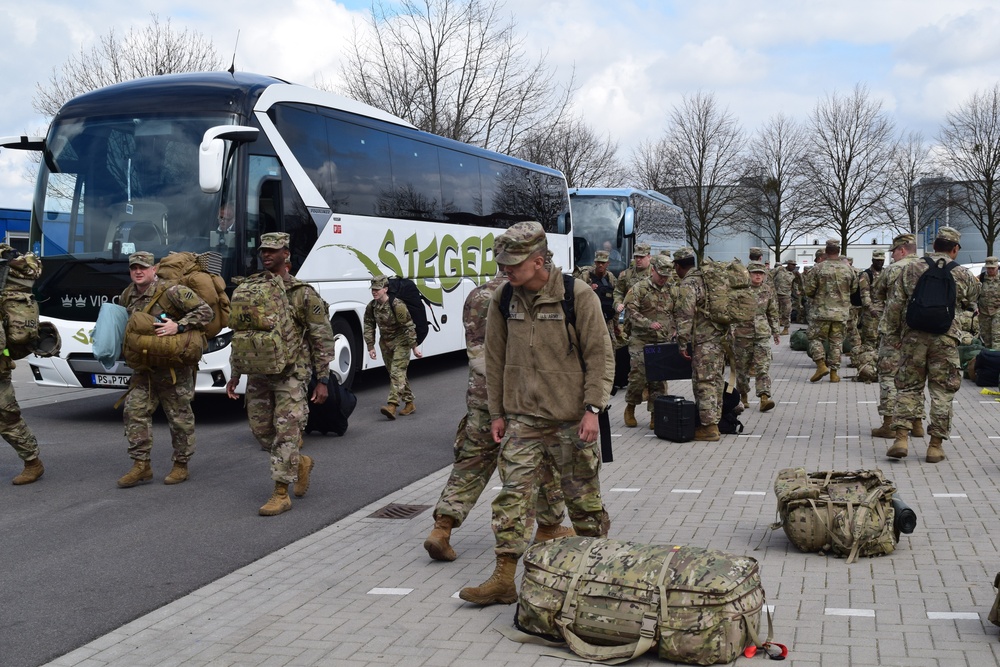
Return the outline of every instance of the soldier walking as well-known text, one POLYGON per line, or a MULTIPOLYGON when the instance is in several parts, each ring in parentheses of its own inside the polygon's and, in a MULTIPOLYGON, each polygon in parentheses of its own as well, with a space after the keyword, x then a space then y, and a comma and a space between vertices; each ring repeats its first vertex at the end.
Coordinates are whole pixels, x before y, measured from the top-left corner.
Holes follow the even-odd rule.
POLYGON ((598 299, 593 290, 580 280, 572 280, 575 323, 566 322, 563 304, 566 286, 562 273, 546 264, 547 243, 544 230, 538 222, 516 223, 494 241, 494 258, 512 285, 510 304, 503 313, 499 290, 490 301, 485 348, 488 397, 492 439, 500 444, 498 469, 503 486, 492 505, 492 524, 496 542, 496 568, 483 585, 461 589, 460 598, 481 605, 516 602, 517 593, 514 579, 518 560, 527 547, 530 531, 527 518, 534 505, 545 460, 549 462, 560 485, 575 532, 580 536, 605 537, 609 523, 601 495, 598 415, 607 407, 614 373, 614 355, 598 299))
POLYGON ((933 251, 922 260, 912 262, 902 269, 890 292, 885 313, 889 329, 900 331, 901 364, 894 380, 897 392, 893 412, 892 427, 895 432, 895 440, 887 452, 888 457, 902 458, 908 455, 908 434, 913 420, 922 416, 925 384, 930 396, 930 413, 927 430, 930 440, 925 459, 929 464, 944 461, 943 443, 950 435, 953 396, 961 386, 962 376, 957 348, 960 337, 957 320, 953 319, 946 333, 937 334, 912 328, 909 323, 908 308, 920 278, 929 267, 929 262, 948 267, 955 284, 955 310, 974 307, 979 295, 979 283, 966 268, 953 263, 960 249, 960 232, 946 225, 939 229, 933 245, 933 251))
POLYGON ((883 269, 885 257, 885 251, 877 250, 872 252, 872 265, 859 274, 859 293, 861 304, 859 331, 861 343, 857 351, 852 350, 852 358, 858 371, 857 380, 867 382, 877 379, 877 359, 878 327, 884 307, 884 301, 877 300, 874 294, 874 286, 883 269))
MULTIPOLYGON (((488 309, 493 293, 508 283, 506 276, 500 275, 471 291, 462 309, 469 366, 469 382, 466 396, 467 412, 459 424, 454 445, 455 459, 452 470, 434 510, 434 527, 423 544, 432 560, 453 561, 458 557, 450 543, 451 531, 461 525, 476 503, 497 466, 500 445, 492 437, 487 395, 484 347, 488 309)), ((534 539, 536 543, 574 534, 573 528, 561 526, 565 511, 561 488, 554 480, 550 465, 546 461, 535 507, 538 526, 534 539)))
POLYGON ((391 299, 388 295, 388 279, 382 274, 371 279, 372 300, 367 305, 364 316, 364 337, 370 358, 376 359, 375 344, 376 326, 379 332, 379 347, 390 378, 390 389, 386 405, 380 408, 381 413, 391 420, 395 419, 398 405, 403 402, 404 406, 397 414, 405 416, 415 412, 414 400, 407 376, 411 350, 418 359, 423 356, 417 345, 416 327, 404 302, 400 299, 391 299))
POLYGON ((644 345, 670 341, 677 336, 672 313, 674 304, 668 278, 673 269, 669 257, 657 255, 651 259, 651 275, 633 286, 625 297, 626 315, 631 324, 629 351, 631 364, 626 395, 624 422, 627 427, 636 427, 635 407, 643 401, 644 393, 647 398, 647 409, 650 415, 649 428, 654 428, 653 405, 656 397, 666 394, 667 386, 665 381, 648 381, 646 374, 644 345))
MULTIPOLYGON (((621 272, 617 278, 614 291, 614 304, 615 312, 619 314, 623 313, 625 309, 625 297, 630 289, 639 282, 649 277, 650 273, 651 251, 649 244, 645 243, 637 243, 633 252, 633 265, 621 272)), ((625 313, 624 322, 616 347, 621 347, 628 344, 630 328, 627 313, 625 313)))
POLYGON ((609 253, 603 249, 595 253, 594 267, 586 267, 579 278, 590 285, 600 300, 603 315, 606 321, 609 333, 613 343, 619 338, 620 333, 616 332, 617 320, 614 304, 614 292, 617 280, 614 275, 608 269, 609 253))
POLYGON ((733 326, 735 363, 737 374, 737 388, 745 407, 748 407, 749 380, 751 375, 755 375, 755 388, 761 412, 766 412, 774 408, 776 403, 772 399, 771 380, 769 372, 772 358, 771 339, 776 344, 780 343, 779 319, 777 301, 765 281, 767 270, 765 265, 759 262, 752 262, 747 266, 751 281, 751 288, 756 295, 757 305, 754 321, 737 323, 733 326))
POLYGON ((780 335, 788 335, 791 319, 793 286, 797 277, 794 260, 787 260, 786 264, 777 266, 773 272, 772 279, 779 312, 780 335))
POLYGON ((979 332, 980 338, 985 346, 989 348, 994 348, 994 332, 1000 332, 1000 271, 998 271, 998 257, 992 256, 985 259, 985 274, 980 278, 981 284, 980 293, 978 301, 979 332))
POLYGON ((849 316, 851 295, 857 288, 857 275, 846 259, 840 255, 840 240, 832 239, 826 242, 825 259, 811 270, 805 280, 805 293, 810 299, 809 331, 808 335, 810 356, 816 364, 816 369, 809 382, 817 382, 829 373, 831 382, 839 382, 839 371, 846 326, 849 316))
MULTIPOLYGON (((169 426, 173 448, 173 467, 163 482, 169 485, 181 483, 188 479, 188 464, 195 451, 194 416, 191 405, 194 396, 197 365, 168 368, 133 369, 124 406, 125 435, 128 441, 128 453, 133 462, 131 469, 116 482, 120 488, 129 488, 153 478, 150 461, 153 438, 152 415, 161 404, 169 426)), ((173 336, 191 329, 204 329, 214 318, 213 309, 190 288, 159 279, 153 254, 149 252, 135 252, 129 256, 129 267, 132 283, 123 292, 118 301, 131 317, 139 312, 147 312, 158 320, 155 325, 157 337, 173 336)), ((130 345, 127 337, 124 345, 130 345)))
MULTIPOLYGON (((251 430, 262 447, 270 452, 270 469, 274 487, 271 497, 259 510, 260 516, 274 516, 290 510, 293 506, 287 490, 293 484, 293 494, 300 499, 307 493, 314 464, 312 457, 300 454, 303 430, 308 416, 307 390, 311 377, 318 381, 309 400, 319 405, 327 400, 330 377, 330 364, 334 358, 334 338, 327 305, 311 286, 294 278, 289 272, 288 265, 290 235, 283 232, 262 233, 259 251, 261 262, 266 272, 281 279, 291 312, 292 338, 287 341, 289 361, 284 370, 275 374, 250 374, 245 388, 248 419, 251 430)), ((226 386, 227 395, 234 400, 241 375, 235 373, 226 386)))

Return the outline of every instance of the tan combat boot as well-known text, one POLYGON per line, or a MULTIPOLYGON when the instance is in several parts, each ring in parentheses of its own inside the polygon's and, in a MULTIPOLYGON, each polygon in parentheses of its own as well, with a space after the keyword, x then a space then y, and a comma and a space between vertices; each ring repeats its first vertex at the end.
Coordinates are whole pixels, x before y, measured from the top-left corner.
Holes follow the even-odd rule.
POLYGON ((838 373, 838 369, 830 369, 829 376, 830 374, 830 383, 840 383, 840 378, 838 373))
POLYGON ((883 421, 880 427, 871 430, 871 434, 873 437, 886 438, 895 438, 895 433, 891 426, 892 422, 892 418, 889 416, 883 416, 883 421))
POLYGON ((897 458, 897 459, 906 457, 908 453, 908 429, 904 428, 897 428, 895 431, 895 439, 892 445, 889 449, 886 454, 888 457, 897 458))
POLYGON ((651 411, 650 410, 649 419, 649 430, 655 430, 655 414, 651 411))
POLYGON ((142 482, 148 481, 152 479, 152 471, 149 461, 138 460, 134 460, 132 468, 116 482, 119 488, 130 488, 142 482))
POLYGON ((915 437, 925 437, 925 432, 924 427, 921 418, 917 418, 912 420, 911 434, 915 437))
POLYGON ((388 403, 388 404, 380 408, 380 412, 384 415, 390 420, 394 420, 396 417, 397 404, 392 403, 388 403))
POLYGON ((627 404, 625 409, 624 418, 624 423, 626 427, 637 427, 637 422, 635 416, 635 405, 627 404))
POLYGON ((572 526, 563 526, 562 524, 548 525, 539 523, 533 542, 536 544, 558 538, 565 537, 571 537, 576 535, 574 528, 572 526))
POLYGON ((415 404, 411 401, 406 403, 404 407, 400 410, 398 414, 404 416, 409 415, 415 412, 415 404))
POLYGON ((454 561, 458 556, 450 544, 451 531, 454 526, 454 518, 449 516, 436 516, 434 527, 423 545, 431 558, 438 561, 454 561))
POLYGON ((312 458, 308 456, 300 454, 297 475, 297 479, 293 487, 293 492, 295 497, 300 498, 306 494, 310 484, 310 474, 314 466, 314 462, 312 458))
POLYGON ((785 327, 781 330, 780 335, 788 335, 789 333, 789 327, 785 327))
POLYGON ((711 425, 698 425, 695 430, 694 437, 694 441, 717 441, 722 438, 716 423, 711 425))
POLYGON ((23 471, 12 480, 12 484, 17 485, 29 484, 38 480, 44 474, 44 467, 39 457, 37 457, 29 461, 25 461, 23 471))
POLYGON ((171 485, 182 483, 188 479, 188 471, 187 462, 180 462, 174 461, 172 469, 168 475, 164 479, 164 484, 171 485))
POLYGON ((513 556, 498 556, 494 573, 480 586, 463 588, 458 594, 461 599, 478 605, 503 604, 511 604, 517 601, 517 593, 515 581, 517 558, 513 556))
POLYGON ((758 398, 760 399, 759 408, 760 412, 767 412, 775 407, 775 402, 771 399, 769 394, 764 393, 758 398))
POLYGON ((290 510, 292 506, 291 500, 288 495, 288 483, 275 482, 275 487, 271 497, 259 510, 259 515, 264 516, 274 516, 290 510))
POLYGON ((830 372, 826 365, 825 360, 820 360, 815 362, 817 367, 815 372, 810 378, 810 382, 817 382, 824 377, 830 372))
POLYGON ((742 404, 745 409, 749 408, 748 392, 740 392, 740 397, 742 404))
POLYGON ((941 438, 933 436, 931 436, 925 459, 926 463, 936 463, 946 459, 943 449, 943 442, 941 438))

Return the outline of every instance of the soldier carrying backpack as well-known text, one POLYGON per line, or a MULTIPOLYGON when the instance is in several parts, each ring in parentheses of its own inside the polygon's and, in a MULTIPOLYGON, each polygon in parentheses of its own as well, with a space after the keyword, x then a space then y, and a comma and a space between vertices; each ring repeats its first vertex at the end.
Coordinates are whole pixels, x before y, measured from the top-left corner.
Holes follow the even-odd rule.
POLYGON ((376 326, 379 332, 379 347, 390 378, 390 389, 386 405, 380 408, 380 412, 392 421, 396 418, 398 404, 403 403, 404 407, 398 411, 398 415, 409 415, 415 411, 412 392, 407 379, 407 372, 411 349, 417 358, 421 358, 422 354, 418 347, 419 339, 416 325, 404 298, 389 298, 390 281, 385 275, 377 275, 371 281, 372 301, 367 305, 364 316, 364 337, 370 358, 375 359, 375 338, 376 326))

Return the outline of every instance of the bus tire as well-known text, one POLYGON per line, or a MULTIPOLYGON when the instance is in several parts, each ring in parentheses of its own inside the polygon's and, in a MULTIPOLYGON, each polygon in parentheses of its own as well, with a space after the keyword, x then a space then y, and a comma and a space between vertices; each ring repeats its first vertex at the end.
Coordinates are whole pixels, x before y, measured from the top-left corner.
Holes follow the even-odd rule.
POLYGON ((335 354, 332 368, 335 376, 342 378, 342 385, 350 389, 362 363, 361 348, 359 334, 347 319, 337 314, 331 321, 334 337, 334 343, 335 354))

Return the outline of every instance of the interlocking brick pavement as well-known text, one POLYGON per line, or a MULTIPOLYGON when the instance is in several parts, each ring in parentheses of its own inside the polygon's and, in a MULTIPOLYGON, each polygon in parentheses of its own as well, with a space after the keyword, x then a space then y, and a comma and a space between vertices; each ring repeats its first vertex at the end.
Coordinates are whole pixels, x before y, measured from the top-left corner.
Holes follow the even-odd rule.
MULTIPOLYGON (((881 422, 876 412, 877 385, 851 382, 845 365, 841 383, 808 383, 814 366, 804 352, 791 351, 784 336, 773 363, 775 409, 762 415, 755 404, 742 416, 746 431, 714 443, 673 443, 659 440, 644 428, 624 428, 622 391, 613 400, 614 461, 601 470, 604 496, 613 520, 612 537, 648 542, 693 544, 752 555, 760 561, 762 580, 774 612, 775 640, 789 646, 791 664, 816 667, 919 666, 1000 665, 998 629, 986 621, 998 569, 1000 404, 966 379, 954 402, 954 438, 944 444, 948 459, 936 465, 923 462, 927 439, 912 439, 910 457, 896 462, 883 456, 891 441, 871 438, 870 429, 881 422), (894 554, 848 564, 842 559, 798 552, 781 532, 767 529, 776 516, 772 484, 778 468, 800 465, 810 470, 881 468, 918 515, 917 531, 903 537, 894 554)), ((367 515, 387 503, 433 505, 449 472, 445 468, 326 528, 51 662, 55 667, 286 665, 566 666, 580 664, 544 654, 555 650, 514 643, 495 630, 512 623, 514 606, 475 607, 454 597, 458 589, 488 577, 494 563, 488 510, 497 478, 452 540, 460 558, 452 563, 430 562, 421 545, 433 523, 428 510, 409 520, 368 519, 367 515), (396 589, 392 594, 372 594, 375 588, 396 589)), ((674 381, 669 392, 691 398, 690 382, 674 381)), ((650 655, 632 662, 637 665, 668 664, 650 655)))

